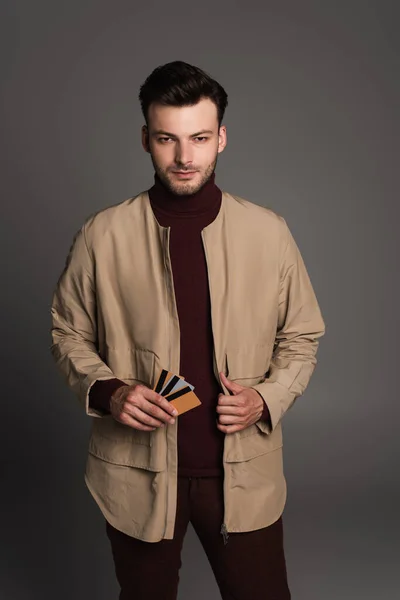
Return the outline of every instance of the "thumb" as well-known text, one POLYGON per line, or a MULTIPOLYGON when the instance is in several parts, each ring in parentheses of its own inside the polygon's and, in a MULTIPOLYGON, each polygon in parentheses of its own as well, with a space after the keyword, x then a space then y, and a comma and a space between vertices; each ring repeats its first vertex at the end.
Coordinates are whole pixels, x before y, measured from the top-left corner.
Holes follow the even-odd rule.
POLYGON ((228 390, 232 392, 235 395, 241 392, 243 388, 238 384, 229 380, 225 375, 224 373, 220 372, 220 375, 222 382, 228 390))

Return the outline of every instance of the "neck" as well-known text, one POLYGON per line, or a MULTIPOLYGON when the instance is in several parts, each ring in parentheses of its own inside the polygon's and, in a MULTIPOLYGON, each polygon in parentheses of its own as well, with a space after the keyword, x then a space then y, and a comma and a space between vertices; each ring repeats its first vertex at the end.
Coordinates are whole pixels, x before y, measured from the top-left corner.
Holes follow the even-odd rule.
POLYGON ((154 184, 149 190, 149 195, 152 205, 164 213, 173 214, 184 216, 191 216, 203 214, 213 209, 216 203, 220 202, 221 196, 221 190, 215 185, 215 171, 210 178, 201 189, 193 194, 181 195, 175 194, 166 187, 156 173, 154 176, 154 184))

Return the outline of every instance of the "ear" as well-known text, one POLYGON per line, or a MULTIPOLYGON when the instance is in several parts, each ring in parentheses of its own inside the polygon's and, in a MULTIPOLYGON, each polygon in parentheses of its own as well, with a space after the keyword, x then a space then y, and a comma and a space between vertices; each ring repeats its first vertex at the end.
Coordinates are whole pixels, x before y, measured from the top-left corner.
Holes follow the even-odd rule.
POLYGON ((218 136, 219 139, 218 144, 218 153, 222 152, 226 146, 227 142, 227 137, 226 126, 220 126, 218 136))
POLYGON ((144 150, 148 153, 150 152, 149 139, 148 129, 147 125, 143 125, 142 127, 141 134, 142 145, 144 150))

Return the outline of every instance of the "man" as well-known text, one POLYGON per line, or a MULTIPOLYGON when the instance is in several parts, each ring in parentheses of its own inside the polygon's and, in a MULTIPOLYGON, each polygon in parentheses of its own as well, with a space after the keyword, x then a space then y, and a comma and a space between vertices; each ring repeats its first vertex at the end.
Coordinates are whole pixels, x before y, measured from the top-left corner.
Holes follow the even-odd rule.
POLYGON ((220 190, 214 181, 217 158, 228 142, 222 121, 228 98, 222 86, 197 67, 178 61, 156 68, 142 85, 139 96, 145 121, 142 131, 143 148, 151 155, 156 180, 150 190, 91 215, 74 238, 64 270, 58 282, 52 302, 52 356, 93 420, 85 480, 104 517, 123 600, 175 599, 177 595, 181 550, 187 526, 191 522, 204 548, 224 600, 290 599, 283 545, 282 514, 287 494, 282 462, 282 417, 297 397, 303 393, 315 368, 318 340, 324 333, 324 323, 304 263, 285 220, 275 212, 220 190), (194 387, 201 404, 178 416, 171 403, 153 388, 162 368, 178 374, 194 387))

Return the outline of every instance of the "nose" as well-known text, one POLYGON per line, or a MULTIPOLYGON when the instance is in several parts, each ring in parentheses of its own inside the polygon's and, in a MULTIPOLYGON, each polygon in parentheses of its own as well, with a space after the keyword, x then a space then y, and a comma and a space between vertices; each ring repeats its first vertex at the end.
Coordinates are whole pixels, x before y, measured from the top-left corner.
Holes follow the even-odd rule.
POLYGON ((193 160, 192 151, 188 143, 181 143, 176 145, 176 150, 175 159, 177 166, 190 166, 193 160))

